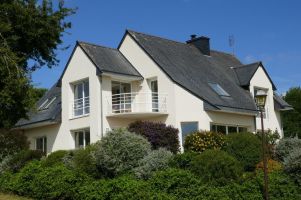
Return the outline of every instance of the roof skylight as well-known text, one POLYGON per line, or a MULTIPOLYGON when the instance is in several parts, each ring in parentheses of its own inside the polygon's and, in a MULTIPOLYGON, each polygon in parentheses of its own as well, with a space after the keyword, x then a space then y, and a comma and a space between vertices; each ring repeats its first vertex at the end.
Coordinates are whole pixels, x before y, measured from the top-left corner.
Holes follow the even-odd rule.
POLYGON ((221 96, 225 96, 229 97, 230 96, 219 84, 215 83, 208 83, 213 90, 219 95, 221 96))
POLYGON ((51 100, 47 99, 44 101, 38 109, 39 110, 45 110, 49 108, 51 104, 55 101, 56 97, 53 97, 51 100))

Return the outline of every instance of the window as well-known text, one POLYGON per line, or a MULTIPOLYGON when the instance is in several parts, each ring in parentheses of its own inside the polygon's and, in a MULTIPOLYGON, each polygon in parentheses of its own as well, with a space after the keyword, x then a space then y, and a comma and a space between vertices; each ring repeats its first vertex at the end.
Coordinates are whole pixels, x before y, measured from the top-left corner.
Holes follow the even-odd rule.
POLYGON ((221 96, 225 96, 229 97, 230 96, 219 84, 215 83, 208 83, 213 90, 219 95, 221 96))
POLYGON ((226 134, 236 133, 239 132, 247 132, 247 127, 238 126, 234 125, 225 125, 211 124, 211 129, 209 129, 213 132, 216 132, 226 134))
POLYGON ((151 94, 152 100, 152 112, 158 112, 159 110, 159 105, 158 90, 158 81, 156 80, 151 80, 150 83, 151 94))
POLYGON ((120 113, 127 112, 131 112, 132 100, 131 88, 131 84, 130 83, 126 83, 114 81, 112 81, 112 109, 113 113, 120 113))
POLYGON ((90 110, 89 91, 89 81, 85 81, 75 84, 74 85, 74 95, 73 112, 73 116, 78 116, 85 115, 89 114, 90 110))
POLYGON ((40 138, 36 138, 36 150, 39 150, 45 153, 47 153, 47 137, 38 137, 40 138))
POLYGON ((84 148, 88 145, 90 144, 90 131, 88 130, 80 130, 75 132, 74 131, 75 141, 75 147, 76 149, 80 148, 84 148))
POLYGON ((181 124, 182 140, 183 144, 185 140, 185 138, 186 136, 191 133, 198 130, 198 122, 182 122, 181 124))

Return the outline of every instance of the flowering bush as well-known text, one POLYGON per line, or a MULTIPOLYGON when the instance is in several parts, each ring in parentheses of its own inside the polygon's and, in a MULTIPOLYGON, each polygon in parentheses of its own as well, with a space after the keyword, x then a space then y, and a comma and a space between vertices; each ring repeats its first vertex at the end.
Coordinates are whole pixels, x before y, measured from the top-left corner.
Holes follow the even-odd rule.
MULTIPOLYGON (((283 168, 282 164, 280 162, 270 159, 269 159, 267 163, 267 169, 269 173, 272 172, 277 171, 281 171, 283 168)), ((259 162, 256 166, 256 170, 263 170, 263 161, 259 162)))
POLYGON ((225 142, 225 138, 222 134, 213 132, 202 132, 196 131, 198 132, 195 132, 186 136, 184 145, 184 149, 190 151, 198 152, 202 152, 208 149, 220 149, 224 146, 225 142))
POLYGON ((284 164, 284 168, 285 172, 286 172, 293 177, 296 181, 301 187, 301 148, 297 148, 293 150, 289 155, 285 157, 283 164, 284 164))
POLYGON ((277 158, 281 161, 285 161, 284 160, 290 153, 296 149, 299 149, 301 152, 301 139, 299 139, 295 137, 296 138, 284 138, 280 140, 276 147, 276 154, 277 158))
POLYGON ((152 149, 164 148, 176 154, 179 150, 179 146, 178 129, 175 128, 171 126, 166 126, 166 124, 162 123, 149 122, 145 121, 138 121, 131 123, 128 128, 129 131, 143 136, 146 137, 151 144, 152 145, 152 149))

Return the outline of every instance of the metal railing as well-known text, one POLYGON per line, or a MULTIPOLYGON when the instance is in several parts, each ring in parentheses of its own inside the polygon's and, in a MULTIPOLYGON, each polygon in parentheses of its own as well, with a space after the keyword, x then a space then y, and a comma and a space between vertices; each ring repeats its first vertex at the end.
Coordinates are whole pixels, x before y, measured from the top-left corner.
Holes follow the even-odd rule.
POLYGON ((153 92, 143 93, 131 92, 133 93, 124 93, 116 94, 112 95, 107 98, 108 102, 108 114, 127 113, 136 112, 134 113, 145 112, 167 112, 166 97, 168 96, 165 94, 153 92))
POLYGON ((76 99, 73 101, 72 102, 72 117, 76 117, 89 114, 90 112, 90 103, 89 96, 87 97, 76 99))

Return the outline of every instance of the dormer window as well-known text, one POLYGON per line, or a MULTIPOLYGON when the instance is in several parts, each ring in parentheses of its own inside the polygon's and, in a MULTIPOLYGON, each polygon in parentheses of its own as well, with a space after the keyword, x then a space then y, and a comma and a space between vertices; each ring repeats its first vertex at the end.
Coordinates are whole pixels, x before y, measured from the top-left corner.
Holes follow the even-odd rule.
POLYGON ((223 96, 230 97, 230 96, 219 84, 215 83, 208 83, 209 85, 218 95, 223 96))

